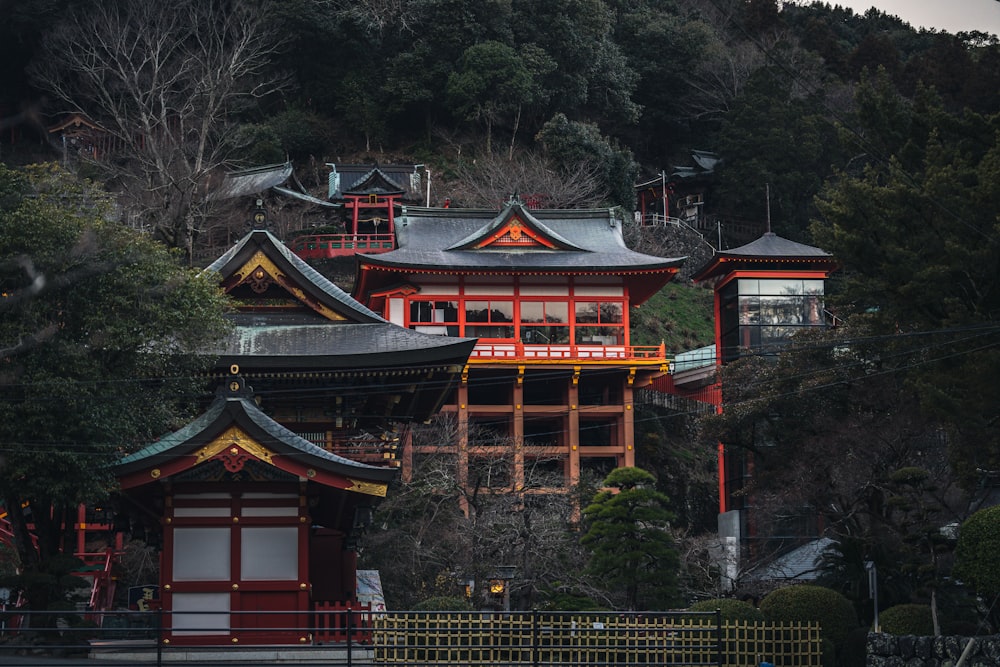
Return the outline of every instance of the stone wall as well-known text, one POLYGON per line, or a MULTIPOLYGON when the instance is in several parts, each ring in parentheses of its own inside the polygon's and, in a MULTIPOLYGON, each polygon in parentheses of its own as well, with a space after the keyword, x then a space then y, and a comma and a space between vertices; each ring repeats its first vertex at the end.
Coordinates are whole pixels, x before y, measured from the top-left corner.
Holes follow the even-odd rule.
MULTIPOLYGON (((882 633, 869 633, 867 641, 866 660, 867 667, 955 667, 969 640, 967 637, 949 636, 932 637, 907 635, 899 636, 882 633)), ((997 667, 1000 663, 1000 635, 975 637, 976 643, 962 667, 997 667)))

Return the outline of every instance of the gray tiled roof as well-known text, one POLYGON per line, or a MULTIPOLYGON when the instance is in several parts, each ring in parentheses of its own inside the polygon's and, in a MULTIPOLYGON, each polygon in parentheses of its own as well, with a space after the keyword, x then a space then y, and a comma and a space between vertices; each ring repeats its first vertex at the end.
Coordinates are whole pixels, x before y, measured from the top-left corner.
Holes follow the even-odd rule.
POLYGON ((261 193, 273 187, 283 185, 292 176, 292 166, 290 162, 280 164, 268 165, 227 173, 222 184, 212 194, 212 199, 225 199, 261 193))
POLYGON ((254 366, 272 366, 293 367, 304 364, 312 368, 319 368, 334 360, 336 368, 359 368, 389 365, 396 363, 447 363, 463 361, 471 352, 476 340, 424 334, 389 323, 352 323, 342 324, 327 322, 319 324, 261 326, 239 326, 215 348, 206 351, 220 357, 219 364, 226 365, 234 358, 252 357, 254 366))
POLYGON ((679 265, 685 258, 661 258, 632 251, 625 245, 621 232, 621 225, 610 209, 564 210, 521 210, 517 214, 531 217, 545 230, 551 231, 553 240, 576 249, 514 248, 465 250, 449 248, 460 247, 497 226, 497 221, 507 218, 508 212, 477 209, 436 209, 405 207, 396 224, 398 249, 384 254, 364 256, 365 264, 388 267, 432 267, 468 270, 501 270, 564 273, 568 271, 591 271, 614 272, 664 269, 679 265))
POLYGON ((399 185, 405 197, 420 199, 422 194, 419 188, 423 181, 416 165, 386 164, 382 165, 362 164, 342 164, 326 163, 331 167, 330 182, 328 194, 330 199, 340 199, 344 193, 354 191, 365 179, 371 175, 376 167, 379 171, 390 183, 399 185))
POLYGON ((821 538, 809 542, 775 559, 766 565, 749 574, 752 579, 765 581, 786 580, 811 581, 818 578, 823 561, 823 554, 835 546, 835 542, 829 538, 821 538))
POLYGON ((831 254, 819 248, 792 241, 776 235, 772 232, 767 232, 758 239, 740 247, 720 252, 721 256, 775 258, 823 257, 830 258, 831 254))
POLYGON ((772 232, 767 232, 754 241, 734 249, 716 252, 712 258, 691 275, 693 281, 701 281, 727 272, 738 267, 753 266, 765 261, 771 266, 779 269, 781 265, 788 267, 800 267, 807 265, 814 269, 829 270, 836 268, 836 262, 831 254, 819 248, 792 241, 776 235, 772 232))
POLYGON ((226 278, 228 273, 236 269, 259 249, 272 259, 280 258, 299 274, 307 284, 315 286, 319 297, 325 296, 328 303, 332 308, 347 317, 362 322, 387 322, 381 316, 364 306, 325 277, 296 255, 271 233, 265 230, 252 230, 224 254, 207 267, 206 271, 214 271, 226 278))
POLYGON ((342 188, 343 194, 388 194, 397 193, 401 194, 406 192, 406 188, 402 185, 396 182, 378 167, 373 167, 372 169, 347 188, 342 188))
POLYGON ((286 368, 328 366, 351 368, 392 365, 401 363, 418 364, 452 363, 459 359, 463 362, 471 352, 476 340, 423 334, 391 323, 357 301, 292 252, 274 236, 265 230, 253 230, 205 270, 219 272, 223 279, 239 268, 259 250, 290 273, 290 277, 348 320, 340 322, 326 320, 294 322, 280 314, 269 318, 262 316, 263 324, 254 323, 254 315, 242 313, 235 317, 236 325, 230 334, 205 352, 221 357, 217 363, 224 366, 237 360, 243 366, 251 357, 254 365, 286 368))

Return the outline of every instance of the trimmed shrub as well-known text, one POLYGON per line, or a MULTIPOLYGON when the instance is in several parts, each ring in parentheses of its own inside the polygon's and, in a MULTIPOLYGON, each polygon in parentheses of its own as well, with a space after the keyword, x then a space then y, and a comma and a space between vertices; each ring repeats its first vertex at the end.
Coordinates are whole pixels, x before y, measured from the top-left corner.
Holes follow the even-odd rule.
POLYGON ((819 622, 823 639, 829 639, 835 646, 840 646, 846 639, 851 630, 858 625, 856 614, 852 603, 843 595, 831 589, 813 585, 800 584, 778 589, 769 594, 761 601, 760 610, 767 621, 798 622, 819 622))
POLYGON ((703 600, 695 603, 689 607, 689 611, 700 612, 713 612, 720 609, 723 622, 742 621, 764 621, 764 616, 760 611, 748 602, 729 598, 703 600))
POLYGON ((933 635, 933 623, 931 609, 928 605, 916 604, 900 604, 882 611, 879 616, 881 631, 896 635, 906 635, 929 636, 933 635))
POLYGON ((423 600, 413 606, 413 611, 468 611, 473 608, 465 598, 458 596, 434 596, 423 600))
POLYGON ((1000 568, 996 567, 996 557, 1000 550, 1000 504, 977 511, 962 523, 956 548, 953 574, 969 585, 981 596, 990 598, 1000 594, 1000 568))

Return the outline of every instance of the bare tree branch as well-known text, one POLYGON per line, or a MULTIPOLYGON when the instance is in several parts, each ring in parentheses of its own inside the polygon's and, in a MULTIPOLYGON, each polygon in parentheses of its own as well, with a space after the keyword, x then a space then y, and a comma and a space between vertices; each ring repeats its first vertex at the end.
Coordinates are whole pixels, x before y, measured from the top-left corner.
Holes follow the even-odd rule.
POLYGON ((564 209, 596 206, 607 197, 597 166, 588 162, 579 162, 569 171, 553 167, 538 152, 511 152, 511 158, 493 153, 484 155, 459 168, 457 180, 453 185, 453 202, 460 205, 474 207, 498 208, 513 195, 518 195, 541 208, 564 209))
POLYGON ((285 79, 267 71, 280 46, 263 10, 252 3, 224 3, 217 0, 183 0, 169 3, 139 0, 127 3, 102 3, 69 13, 66 21, 47 35, 39 58, 30 69, 36 82, 74 110, 95 120, 111 139, 96 158, 111 182, 119 185, 127 211, 137 226, 148 228, 169 245, 189 251, 210 209, 211 178, 228 162, 231 118, 261 97, 283 88, 285 79))

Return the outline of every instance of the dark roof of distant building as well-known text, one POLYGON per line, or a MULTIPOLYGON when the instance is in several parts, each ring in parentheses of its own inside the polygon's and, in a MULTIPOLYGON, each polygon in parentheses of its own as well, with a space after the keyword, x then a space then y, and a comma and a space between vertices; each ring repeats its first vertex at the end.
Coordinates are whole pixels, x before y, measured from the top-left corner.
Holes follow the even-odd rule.
POLYGON ((819 248, 786 239, 768 231, 759 238, 738 248, 716 252, 714 257, 692 275, 692 280, 701 281, 737 270, 751 268, 766 268, 780 270, 812 270, 828 272, 836 268, 836 262, 831 254, 819 248))
POLYGON ((331 170, 328 176, 328 197, 332 200, 342 199, 346 193, 357 194, 370 192, 366 188, 373 188, 370 193, 374 194, 385 193, 400 193, 406 201, 420 201, 422 197, 423 178, 422 169, 423 165, 405 164, 350 164, 328 163, 331 170))
POLYGON ((291 162, 259 166, 231 172, 226 174, 222 183, 211 195, 211 199, 227 199, 257 195, 270 190, 281 194, 326 207, 339 207, 339 205, 310 195, 295 177, 291 162))
POLYGON ((347 189, 342 189, 342 193, 346 195, 395 194, 403 195, 407 189, 402 185, 396 182, 378 167, 373 167, 370 171, 359 179, 347 189))

